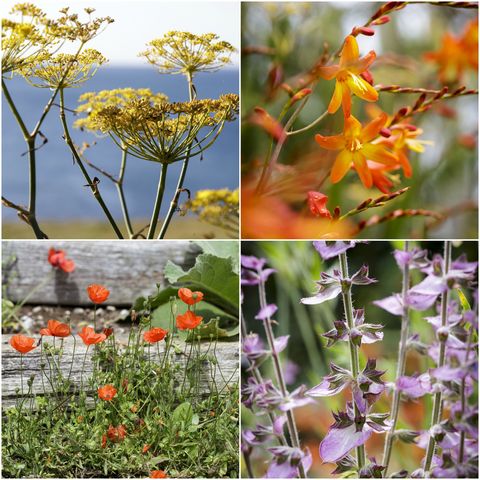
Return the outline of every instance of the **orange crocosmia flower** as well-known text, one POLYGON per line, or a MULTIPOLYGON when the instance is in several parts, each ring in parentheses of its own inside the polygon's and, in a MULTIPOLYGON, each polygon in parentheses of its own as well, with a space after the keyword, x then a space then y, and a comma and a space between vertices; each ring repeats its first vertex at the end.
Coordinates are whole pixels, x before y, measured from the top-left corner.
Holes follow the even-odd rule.
POLYGON ((201 301, 202 301, 203 297, 204 296, 202 292, 198 291, 192 292, 190 289, 186 288, 180 288, 178 291, 178 295, 181 300, 188 305, 193 305, 201 301))
POLYGON ((70 327, 66 324, 55 320, 48 320, 47 328, 40 329, 40 335, 59 337, 66 337, 70 335, 71 331, 70 327))
POLYGON ((113 442, 119 442, 125 439, 127 431, 124 425, 119 425, 118 427, 114 427, 110 425, 107 431, 107 435, 109 439, 113 442))
POLYGON ((59 268, 63 271, 67 273, 73 272, 75 268, 75 264, 73 260, 67 259, 65 257, 65 252, 62 250, 57 250, 53 248, 49 249, 48 259, 49 263, 55 268, 59 268))
POLYGON ((84 327, 80 333, 79 334, 79 335, 82 339, 85 345, 91 345, 100 343, 106 340, 107 336, 103 333, 95 333, 94 329, 91 327, 84 327))
POLYGON ((167 474, 162 470, 154 470, 150 472, 150 478, 169 478, 167 474))
POLYGON ((422 129, 406 123, 401 123, 388 127, 392 133, 390 137, 381 139, 378 143, 389 146, 397 157, 399 163, 403 170, 405 177, 410 178, 412 175, 412 168, 408 158, 408 149, 418 153, 423 153, 425 150, 425 145, 433 145, 433 142, 425 140, 420 140, 416 138, 423 133, 422 129))
POLYGON ((309 208, 311 213, 316 216, 330 219, 332 218, 331 214, 327 208, 326 204, 328 200, 328 196, 322 193, 313 191, 309 191, 307 194, 307 200, 309 208))
POLYGON ((9 341, 10 345, 21 354, 25 354, 36 348, 35 342, 35 338, 25 336, 25 335, 18 334, 12 336, 9 341))
POLYGON ((100 304, 104 302, 108 299, 110 292, 108 289, 101 285, 96 284, 92 284, 87 287, 87 292, 89 297, 92 302, 96 304, 100 304))
POLYGON ((385 165, 375 162, 367 160, 368 167, 371 172, 374 186, 383 193, 386 194, 390 193, 391 188, 395 185, 388 174, 388 172, 397 168, 393 166, 389 167, 385 165))
POLYGON ((371 143, 378 137, 380 131, 385 125, 387 121, 387 114, 382 114, 364 127, 353 115, 345 119, 343 134, 325 137, 319 134, 315 135, 315 139, 320 146, 328 150, 340 150, 335 160, 330 176, 332 183, 338 183, 346 174, 353 165, 365 187, 371 188, 373 183, 372 175, 367 163, 367 159, 387 165, 394 165, 398 163, 398 158, 392 153, 387 150, 385 145, 371 143))
POLYGON ((315 68, 313 74, 327 80, 336 79, 335 89, 332 98, 328 107, 328 112, 332 114, 336 112, 342 104, 345 117, 349 117, 351 113, 351 93, 364 100, 372 102, 378 100, 378 92, 365 80, 360 75, 366 71, 376 58, 375 52, 371 51, 360 59, 358 44, 354 36, 350 35, 346 37, 340 56, 340 61, 338 65, 320 66, 315 68))
POLYGON ((167 336, 168 330, 165 330, 161 328, 154 328, 144 333, 144 340, 149 343, 154 343, 158 342, 162 340, 167 336))
POLYGON ((98 388, 98 394, 99 398, 105 401, 109 401, 113 400, 117 393, 117 389, 112 385, 109 384, 98 388))
POLYGON ((281 123, 276 120, 261 107, 255 107, 254 112, 250 117, 250 123, 260 126, 262 128, 278 142, 283 142, 286 137, 286 133, 281 123))
POLYGON ((192 329, 196 328, 202 321, 203 317, 197 316, 189 309, 185 314, 181 315, 177 315, 176 319, 176 323, 177 327, 181 330, 192 329))

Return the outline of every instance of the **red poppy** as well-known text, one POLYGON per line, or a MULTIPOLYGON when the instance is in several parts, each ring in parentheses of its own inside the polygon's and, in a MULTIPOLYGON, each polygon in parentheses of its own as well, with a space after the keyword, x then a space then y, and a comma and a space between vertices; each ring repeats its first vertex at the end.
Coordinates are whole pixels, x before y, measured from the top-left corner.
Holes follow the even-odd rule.
POLYGON ((167 474, 162 470, 154 470, 150 472, 150 478, 169 478, 167 474))
POLYGON ((177 327, 181 330, 192 329, 196 328, 202 321, 203 317, 195 315, 192 311, 188 310, 185 314, 181 315, 177 315, 176 319, 176 323, 177 327))
POLYGON ((149 343, 154 343, 158 342, 162 340, 167 336, 168 330, 165 330, 161 328, 154 328, 144 333, 144 340, 149 343))
POLYGON ((103 330, 103 334, 105 334, 106 338, 107 338, 112 335, 114 330, 112 329, 114 328, 104 328, 103 330))
POLYGON ((104 433, 102 436, 102 440, 101 445, 102 449, 105 448, 106 448, 107 442, 107 437, 104 433))
POLYGON ((49 263, 55 268, 59 268, 63 271, 67 273, 73 272, 75 268, 75 264, 73 260, 67 259, 65 257, 65 252, 62 250, 57 250, 53 248, 49 249, 48 259, 49 263))
POLYGON ((181 300, 188 305, 193 305, 201 301, 202 301, 203 297, 204 296, 202 292, 197 291, 193 292, 190 289, 186 288, 180 288, 178 291, 178 295, 181 300))
POLYGON ((71 332, 70 327, 66 324, 52 319, 48 321, 48 327, 40 330, 40 335, 59 337, 63 338, 69 336, 71 332))
POLYGON ((22 354, 25 354, 36 348, 35 339, 31 337, 28 337, 24 335, 19 334, 11 337, 9 342, 12 347, 16 350, 22 354))
POLYGON ((98 388, 98 394, 99 398, 105 401, 111 401, 115 397, 117 393, 117 389, 112 385, 109 384, 98 388))
POLYGON ((142 453, 144 454, 148 452, 148 451, 151 447, 151 445, 147 444, 146 443, 142 449, 142 453))
POLYGON ((87 292, 89 297, 92 302, 96 304, 100 304, 104 302, 108 299, 110 292, 108 289, 101 285, 97 284, 92 284, 87 287, 87 292))
POLYGON ((124 425, 119 425, 118 427, 114 427, 110 425, 107 431, 107 435, 109 439, 113 442, 118 442, 124 440, 126 436, 127 431, 124 425))
POLYGON ((100 343, 106 340, 107 336, 103 333, 95 333, 94 329, 91 327, 84 327, 80 333, 79 334, 79 335, 82 339, 85 345, 91 345, 100 343))

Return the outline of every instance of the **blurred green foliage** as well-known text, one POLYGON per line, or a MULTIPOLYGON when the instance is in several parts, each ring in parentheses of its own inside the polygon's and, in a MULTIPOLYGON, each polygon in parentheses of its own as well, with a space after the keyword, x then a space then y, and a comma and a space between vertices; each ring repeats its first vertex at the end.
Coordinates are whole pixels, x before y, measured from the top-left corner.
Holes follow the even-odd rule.
MULTIPOLYGON (((410 187, 409 192, 383 207, 359 215, 357 219, 369 218, 373 214, 383 215, 395 209, 423 208, 446 213, 446 221, 438 224, 421 217, 394 220, 365 230, 361 235, 366 238, 476 238, 478 227, 476 203, 478 175, 476 144, 478 125, 478 98, 473 95, 441 102, 429 111, 414 116, 414 124, 425 130, 420 139, 433 141, 435 146, 428 146, 423 155, 410 151, 409 156, 415 174, 408 180, 399 174, 397 188, 410 187), (473 140, 471 145, 461 139, 466 135, 473 140)), ((283 81, 294 85, 320 58, 326 46, 330 54, 338 49, 353 27, 363 25, 382 3, 366 2, 253 3, 245 2, 242 6, 242 112, 245 121, 256 105, 264 108, 276 118, 289 97, 281 88, 273 97, 268 94, 268 76, 274 64, 283 71, 283 81), (269 54, 245 54, 247 47, 268 47, 269 54)), ((375 27, 375 36, 357 36, 361 56, 374 49, 378 56, 371 69, 375 84, 438 89, 442 87, 438 79, 435 65, 424 60, 424 53, 439 49, 442 37, 447 31, 460 36, 467 22, 476 18, 478 11, 425 5, 411 4, 402 10, 390 13, 390 23, 375 27)), ((330 135, 340 133, 343 127, 343 113, 339 111, 307 132, 289 138, 282 150, 280 163, 293 164, 308 156, 317 156, 321 166, 324 153, 314 141, 314 134, 330 135)), ((335 186, 327 182, 319 189, 329 196, 329 209, 341 204, 344 213, 369 197, 377 196, 378 191, 366 190, 352 174, 335 186)), ((271 140, 261 129, 244 122, 242 132, 243 174, 250 172, 254 161, 265 161, 271 140)), ((304 127, 325 111, 332 94, 335 82, 320 80, 295 125, 295 129, 304 127)), ((414 104, 419 94, 396 94, 381 92, 377 105, 390 115, 403 106, 414 104)), ((352 114, 364 122, 368 120, 364 102, 354 97, 352 114)), ((478 88, 477 72, 469 72, 454 88, 463 83, 469 88, 478 88)), ((318 185, 330 167, 326 158, 318 173, 318 185)))

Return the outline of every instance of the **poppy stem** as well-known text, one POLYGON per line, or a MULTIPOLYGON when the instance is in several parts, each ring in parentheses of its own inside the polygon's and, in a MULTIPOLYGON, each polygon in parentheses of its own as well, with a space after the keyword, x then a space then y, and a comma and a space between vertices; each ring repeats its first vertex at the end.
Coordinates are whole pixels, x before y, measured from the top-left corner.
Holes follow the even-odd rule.
MULTIPOLYGON (((400 341, 397 366, 396 379, 404 375, 406 359, 408 334, 409 328, 409 309, 407 303, 407 296, 410 282, 409 267, 409 263, 405 262, 403 270, 402 297, 403 311, 401 325, 400 341)), ((401 391, 395 387, 394 392, 391 415, 392 425, 386 436, 382 465, 384 466, 383 476, 387 478, 395 432, 399 411, 401 395, 401 391)), ((409 247, 409 242, 405 240, 404 251, 408 253, 409 247)))
POLYGON ((88 352, 90 344, 89 346, 88 344, 84 355, 84 357, 81 372, 81 385, 80 389, 82 393, 83 391, 83 378, 85 365, 88 352))

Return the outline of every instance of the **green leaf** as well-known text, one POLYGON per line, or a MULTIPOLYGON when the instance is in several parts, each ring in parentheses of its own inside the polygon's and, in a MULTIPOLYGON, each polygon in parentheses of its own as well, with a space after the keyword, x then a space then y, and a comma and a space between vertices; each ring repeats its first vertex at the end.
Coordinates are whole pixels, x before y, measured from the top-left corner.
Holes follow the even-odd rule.
POLYGON ((170 261, 167 264, 164 271, 165 276, 170 283, 180 284, 194 290, 198 290, 204 293, 206 301, 219 307, 234 316, 238 316, 239 300, 239 278, 238 273, 232 270, 232 260, 229 258, 222 258, 209 254, 201 254, 197 257, 195 266, 186 272, 170 261))
POLYGON ((230 258, 232 261, 232 266, 233 272, 237 273, 239 266, 239 251, 238 242, 232 241, 213 242, 211 241, 199 240, 194 242, 196 244, 202 249, 204 253, 208 253, 222 258, 230 258))
POLYGON ((193 410, 192 406, 189 402, 185 402, 181 404, 173 411, 171 419, 172 420, 172 424, 178 427, 184 427, 189 425, 192 423, 193 415, 193 410))
POLYGON ((462 308, 464 312, 467 311, 471 310, 471 307, 468 301, 468 300, 463 292, 460 288, 458 288, 456 289, 462 308))

